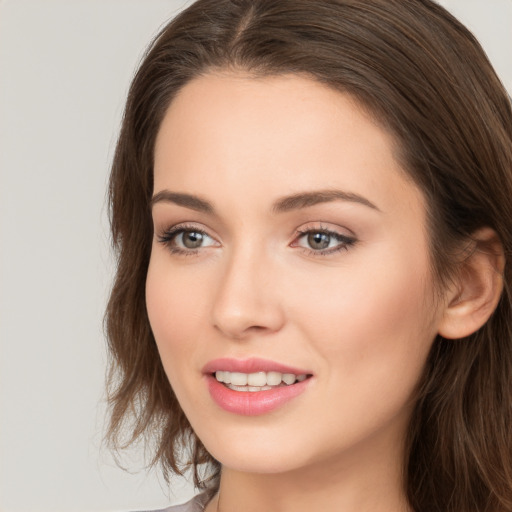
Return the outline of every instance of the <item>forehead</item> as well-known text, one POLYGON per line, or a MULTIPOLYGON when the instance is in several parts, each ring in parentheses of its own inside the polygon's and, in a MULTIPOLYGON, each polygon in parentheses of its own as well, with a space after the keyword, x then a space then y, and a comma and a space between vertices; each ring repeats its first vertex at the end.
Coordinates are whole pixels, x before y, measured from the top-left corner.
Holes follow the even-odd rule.
POLYGON ((258 192, 269 198, 311 189, 337 187, 351 192, 371 195, 384 211, 396 206, 396 194, 406 192, 403 198, 406 203, 422 201, 421 194, 406 176, 394 156, 394 138, 368 115, 350 95, 338 92, 311 79, 294 75, 256 78, 234 73, 216 73, 196 78, 184 87, 169 106, 159 131, 155 147, 155 191, 164 188, 195 193, 214 192, 225 195, 250 197, 258 192))
POLYGON ((254 152, 263 157, 263 150, 267 148, 276 149, 276 145, 294 148, 297 153, 302 146, 299 141, 325 139, 325 145, 337 141, 343 129, 344 142, 349 143, 363 132, 384 150, 391 150, 393 138, 378 126, 350 95, 341 93, 311 79, 296 75, 254 77, 239 73, 220 72, 200 76, 183 87, 172 101, 163 120, 156 142, 156 158, 176 137, 182 145, 192 139, 204 143, 210 142, 216 148, 218 142, 231 145, 232 149, 239 147, 247 148, 252 140, 257 140, 258 145, 254 144, 254 152))

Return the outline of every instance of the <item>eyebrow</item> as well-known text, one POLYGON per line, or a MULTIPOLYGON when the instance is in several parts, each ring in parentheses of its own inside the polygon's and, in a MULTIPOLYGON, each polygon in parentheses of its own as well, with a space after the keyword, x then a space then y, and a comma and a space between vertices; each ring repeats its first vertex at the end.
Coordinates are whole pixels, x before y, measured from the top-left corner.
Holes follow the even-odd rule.
MULTIPOLYGON (((317 204, 325 203, 340 200, 350 202, 357 203, 378 211, 381 211, 377 206, 361 195, 339 190, 330 189, 324 190, 298 193, 281 198, 274 202, 271 210, 275 213, 283 213, 313 206, 317 204)), ((162 190, 155 194, 152 198, 150 203, 151 207, 160 202, 168 202, 200 212, 212 215, 216 214, 212 204, 208 201, 198 196, 184 193, 172 192, 168 190, 162 190)))
POLYGON ((363 205, 375 210, 380 211, 378 207, 366 198, 358 194, 332 189, 299 193, 277 200, 272 207, 273 212, 278 213, 288 212, 297 209, 307 208, 317 204, 330 202, 338 200, 362 204, 363 205))
POLYGON ((211 203, 206 200, 194 195, 189 194, 172 192, 168 190, 162 190, 154 195, 151 200, 150 205, 152 208, 156 203, 163 202, 168 202, 176 204, 180 206, 208 214, 214 214, 215 212, 211 203))

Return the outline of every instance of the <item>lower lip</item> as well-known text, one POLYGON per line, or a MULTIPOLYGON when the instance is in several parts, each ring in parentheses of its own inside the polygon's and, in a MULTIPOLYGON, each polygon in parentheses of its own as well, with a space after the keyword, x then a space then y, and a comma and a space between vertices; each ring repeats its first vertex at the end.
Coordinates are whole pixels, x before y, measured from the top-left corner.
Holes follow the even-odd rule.
POLYGON ((305 380, 291 385, 273 388, 274 389, 253 392, 247 391, 237 391, 230 389, 223 384, 217 381, 215 377, 211 375, 207 375, 208 388, 211 396, 215 403, 223 409, 229 412, 241 415, 252 416, 264 414, 272 411, 284 405, 305 391, 310 382, 311 378, 305 380))

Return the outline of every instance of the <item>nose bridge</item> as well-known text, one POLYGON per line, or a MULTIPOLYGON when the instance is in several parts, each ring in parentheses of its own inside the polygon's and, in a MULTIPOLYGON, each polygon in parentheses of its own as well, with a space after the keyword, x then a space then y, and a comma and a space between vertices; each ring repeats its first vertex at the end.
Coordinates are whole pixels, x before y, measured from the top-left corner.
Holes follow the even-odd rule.
POLYGON ((276 279, 276 266, 271 255, 254 241, 235 247, 225 256, 223 269, 218 278, 218 288, 213 307, 213 320, 214 326, 228 336, 234 338, 242 338, 255 331, 266 331, 270 332, 279 330, 283 322, 283 311, 279 303, 276 279))

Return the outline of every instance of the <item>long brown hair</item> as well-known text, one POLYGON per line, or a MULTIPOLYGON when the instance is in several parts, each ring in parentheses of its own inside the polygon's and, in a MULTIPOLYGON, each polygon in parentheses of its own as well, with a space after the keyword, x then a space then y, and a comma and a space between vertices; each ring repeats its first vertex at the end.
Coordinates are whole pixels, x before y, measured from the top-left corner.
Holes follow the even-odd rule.
POLYGON ((433 274, 441 285, 453 273, 452 248, 484 225, 496 230, 508 259, 504 273, 504 290, 499 305, 486 325, 468 338, 450 341, 436 338, 418 386, 416 404, 407 435, 404 480, 410 505, 416 512, 512 511, 512 306, 510 297, 512 240, 512 114, 510 100, 477 41, 469 31, 440 6, 428 0, 199 0, 172 20, 153 41, 131 85, 110 179, 111 228, 118 267, 105 319, 110 352, 109 395, 111 413, 108 437, 114 447, 123 447, 142 437, 155 449, 153 463, 160 462, 166 475, 192 464, 197 485, 215 490, 219 467, 194 434, 175 397, 164 372, 147 317, 144 290, 153 233, 150 209, 154 142, 165 111, 177 92, 194 78, 213 69, 241 69, 254 75, 303 74, 340 91, 350 94, 396 137, 398 158, 413 181, 420 187, 427 201, 433 274), (201 480, 198 469, 204 462, 214 480, 201 480))

